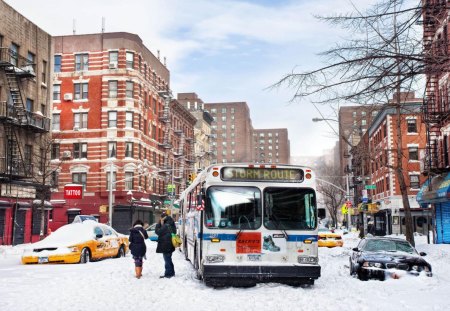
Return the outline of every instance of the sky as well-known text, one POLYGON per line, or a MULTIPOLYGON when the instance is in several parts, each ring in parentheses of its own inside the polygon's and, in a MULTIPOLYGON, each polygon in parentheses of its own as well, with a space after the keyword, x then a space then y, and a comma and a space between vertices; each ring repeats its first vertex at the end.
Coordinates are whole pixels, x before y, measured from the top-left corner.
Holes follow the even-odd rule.
POLYGON ((125 258, 111 259, 84 264, 48 265, 24 265, 20 263, 21 253, 30 245, 0 246, 0 310, 28 311, 61 310, 69 311, 76 310, 108 311, 123 310, 162 310, 167 311, 192 310, 203 311, 240 310, 253 311, 310 310, 331 311, 342 310, 351 311, 372 310, 395 311, 412 310, 431 311, 448 309, 448 294, 450 290, 450 268, 449 263, 450 249, 448 244, 426 244, 426 236, 416 236, 416 247, 418 251, 428 253, 424 258, 432 265, 433 277, 401 275, 400 279, 388 279, 384 282, 373 280, 364 282, 350 276, 348 265, 351 248, 356 247, 359 240, 355 232, 344 236, 344 248, 319 248, 319 263, 322 269, 320 277, 311 288, 299 288, 273 283, 261 284, 248 288, 229 288, 215 289, 207 287, 201 282, 195 279, 191 263, 185 260, 183 254, 177 250, 173 255, 176 277, 169 279, 159 279, 159 275, 163 274, 164 266, 162 255, 155 253, 157 243, 147 240, 147 258, 144 262, 142 279, 134 278, 134 263, 129 253, 125 258))
MULTIPOLYGON (((250 108, 250 113, 254 128, 287 128, 291 145, 291 156, 310 156, 319 155, 335 146, 337 136, 326 122, 312 122, 312 118, 321 116, 315 107, 307 100, 300 102, 291 102, 295 90, 284 87, 271 90, 270 86, 287 74, 320 67, 324 62, 317 54, 332 46, 346 34, 318 20, 313 16, 326 15, 351 11, 350 0, 195 0, 131 0, 127 1, 111 0, 82 0, 72 1, 50 0, 41 1, 31 0, 5 0, 11 6, 51 35, 72 35, 75 24, 76 34, 97 33, 102 31, 102 18, 105 18, 105 32, 129 32, 139 35, 147 47, 156 55, 158 50, 167 61, 167 65, 171 73, 171 88, 173 93, 194 92, 205 102, 246 102, 250 108)), ((326 106, 317 106, 323 117, 336 119, 336 111, 326 106)), ((359 8, 374 0, 360 0, 355 2, 359 8)))

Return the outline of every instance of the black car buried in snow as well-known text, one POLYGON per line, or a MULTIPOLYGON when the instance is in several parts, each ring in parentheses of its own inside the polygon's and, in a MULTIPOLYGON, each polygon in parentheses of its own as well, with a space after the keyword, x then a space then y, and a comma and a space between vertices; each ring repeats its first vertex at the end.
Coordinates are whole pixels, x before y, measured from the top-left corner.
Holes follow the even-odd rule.
POLYGON ((408 241, 402 239, 389 237, 367 237, 362 239, 356 248, 353 248, 353 252, 350 257, 350 275, 356 275, 361 280, 375 279, 384 280, 388 277, 397 278, 406 273, 414 275, 418 275, 422 272, 428 276, 432 276, 432 269, 430 264, 421 257, 427 255, 423 252, 419 253, 408 241))

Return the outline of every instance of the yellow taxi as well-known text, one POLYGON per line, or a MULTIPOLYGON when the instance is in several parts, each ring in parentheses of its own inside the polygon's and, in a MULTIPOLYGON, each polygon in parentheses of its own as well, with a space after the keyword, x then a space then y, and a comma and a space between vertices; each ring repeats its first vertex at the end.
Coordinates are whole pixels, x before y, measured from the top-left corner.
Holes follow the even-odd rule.
POLYGON ((88 220, 81 222, 68 224, 63 226, 39 242, 33 243, 26 247, 22 256, 22 264, 69 263, 86 263, 92 260, 97 260, 105 258, 120 257, 124 257, 128 250, 129 242, 127 236, 117 232, 111 227, 92 220, 88 220))
POLYGON ((343 242, 342 235, 334 232, 324 228, 318 230, 318 246, 321 247, 342 247, 344 243, 343 242))

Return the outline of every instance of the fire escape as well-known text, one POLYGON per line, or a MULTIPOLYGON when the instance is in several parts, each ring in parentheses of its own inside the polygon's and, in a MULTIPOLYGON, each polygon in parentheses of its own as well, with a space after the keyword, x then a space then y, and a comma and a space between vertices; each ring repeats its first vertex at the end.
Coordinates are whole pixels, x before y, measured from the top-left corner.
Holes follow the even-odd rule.
POLYGON ((25 182, 33 177, 33 160, 31 154, 26 154, 23 139, 31 135, 37 134, 48 133, 50 129, 50 119, 45 117, 40 113, 35 113, 26 109, 25 105, 24 96, 22 92, 22 84, 29 79, 33 79, 36 77, 33 63, 6 47, 0 47, 0 77, 5 77, 5 81, 8 88, 8 100, 5 102, 0 102, 0 124, 3 128, 3 150, 0 150, 0 180, 12 184, 20 181, 25 182))
POLYGON ((427 126, 427 144, 426 155, 424 163, 424 173, 428 175, 450 171, 448 138, 446 135, 442 136, 441 129, 450 123, 450 110, 449 95, 446 86, 439 86, 439 78, 448 71, 449 65, 449 54, 447 21, 446 20, 447 10, 444 4, 430 4, 429 2, 424 5, 423 14, 424 40, 423 38, 425 57, 426 89, 425 95, 424 114, 424 120, 427 126), (441 28, 442 31, 437 31, 441 28))

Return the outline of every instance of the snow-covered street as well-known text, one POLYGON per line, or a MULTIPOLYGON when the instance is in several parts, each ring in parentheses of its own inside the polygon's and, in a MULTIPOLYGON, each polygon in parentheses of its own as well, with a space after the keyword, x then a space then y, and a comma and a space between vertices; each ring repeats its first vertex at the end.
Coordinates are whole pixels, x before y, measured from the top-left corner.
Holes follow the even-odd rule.
POLYGON ((425 258, 430 262, 433 268, 434 276, 404 277, 397 280, 390 279, 384 282, 376 281, 363 282, 349 275, 348 262, 348 255, 352 247, 356 246, 358 239, 354 234, 345 235, 345 244, 344 248, 320 248, 320 263, 322 267, 322 277, 310 288, 297 288, 273 283, 261 284, 251 288, 233 288, 215 289, 207 287, 195 279, 190 262, 184 260, 183 254, 177 251, 173 255, 176 272, 176 277, 171 279, 158 279, 164 270, 162 255, 155 253, 156 243, 148 241, 148 259, 144 265, 143 277, 139 280, 134 277, 134 265, 129 253, 126 258, 110 259, 86 264, 64 265, 20 265, 21 247, 0 246, 0 310, 128 310, 151 310, 155 308, 166 311, 175 310, 319 310, 441 310, 450 308, 447 295, 450 291, 450 245, 426 245, 426 237, 416 237, 416 248, 428 254, 425 258))

